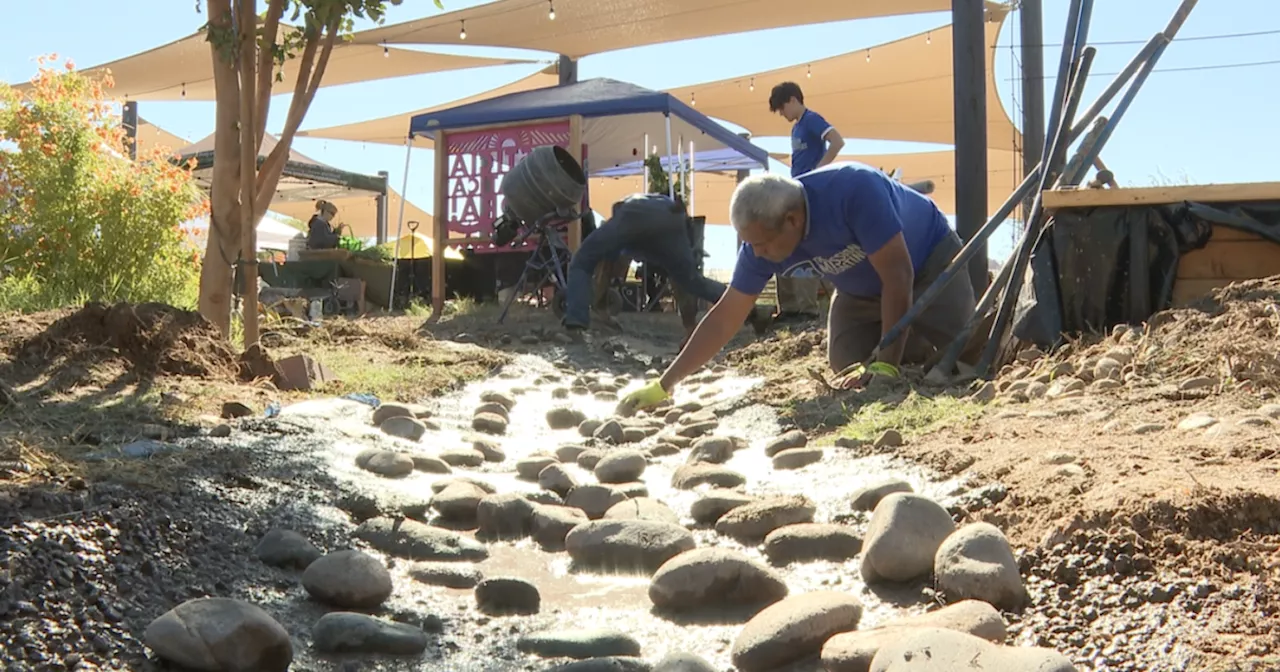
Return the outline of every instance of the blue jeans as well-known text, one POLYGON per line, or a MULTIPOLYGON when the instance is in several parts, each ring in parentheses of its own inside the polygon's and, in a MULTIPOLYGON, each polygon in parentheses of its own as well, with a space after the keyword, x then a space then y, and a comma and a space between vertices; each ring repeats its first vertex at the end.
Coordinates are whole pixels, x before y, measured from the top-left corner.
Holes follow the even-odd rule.
POLYGON ((693 247, 689 239, 684 212, 667 197, 658 195, 635 195, 614 204, 612 216, 585 239, 571 260, 566 293, 566 308, 563 324, 568 327, 589 327, 594 268, 603 261, 618 257, 625 249, 640 260, 662 268, 673 285, 694 296, 712 303, 717 302, 725 291, 725 285, 705 277, 698 270, 693 247))

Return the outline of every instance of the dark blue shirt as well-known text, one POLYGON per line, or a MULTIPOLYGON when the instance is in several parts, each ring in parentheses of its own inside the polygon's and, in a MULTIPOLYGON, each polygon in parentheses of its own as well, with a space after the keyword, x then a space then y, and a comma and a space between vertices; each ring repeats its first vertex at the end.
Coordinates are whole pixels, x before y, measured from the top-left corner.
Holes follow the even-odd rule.
POLYGON ((879 276, 867 259, 899 233, 903 234, 914 269, 920 269, 934 248, 951 231, 945 217, 930 199, 890 178, 879 170, 858 163, 835 163, 797 178, 804 187, 808 216, 805 235, 792 255, 779 264, 757 257, 749 244, 743 244, 739 252, 731 284, 733 288, 750 295, 758 295, 772 276, 799 278, 825 277, 842 293, 867 297, 879 296, 882 288, 879 276))
POLYGON ((807 108, 793 126, 792 133, 792 150, 791 175, 795 177, 816 169, 826 151, 825 135, 832 127, 822 116, 807 108))

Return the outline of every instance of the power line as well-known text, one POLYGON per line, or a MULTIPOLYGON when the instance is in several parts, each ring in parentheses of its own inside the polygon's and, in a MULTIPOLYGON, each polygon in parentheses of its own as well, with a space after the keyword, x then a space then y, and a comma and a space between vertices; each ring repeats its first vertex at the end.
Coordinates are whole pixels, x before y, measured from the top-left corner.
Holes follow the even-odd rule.
MULTIPOLYGON (((1197 71, 1217 70, 1280 65, 1280 59, 1275 60, 1250 62, 1206 65, 1165 68, 1156 68, 1151 71, 1153 74, 1158 73, 1190 72, 1197 71)), ((1088 77, 1117 76, 1120 72, 1089 72, 1088 77)), ((1006 81, 1020 81, 1021 77, 1007 78, 1006 81)), ((1040 79, 1049 79, 1057 75, 1045 75, 1040 79)))
MULTIPOLYGON (((1174 37, 1173 42, 1188 42, 1212 40, 1246 38, 1280 34, 1280 28, 1271 30, 1224 34, 1219 34, 1179 37, 1174 37)), ((1149 38, 1144 40, 1089 41, 1089 46, 1111 46, 1134 45, 1143 45, 1150 41, 1149 38)), ((1062 43, 1044 43, 1041 47, 1062 47, 1062 43)), ((1022 44, 1017 44, 1016 47, 1022 47, 1022 44)))

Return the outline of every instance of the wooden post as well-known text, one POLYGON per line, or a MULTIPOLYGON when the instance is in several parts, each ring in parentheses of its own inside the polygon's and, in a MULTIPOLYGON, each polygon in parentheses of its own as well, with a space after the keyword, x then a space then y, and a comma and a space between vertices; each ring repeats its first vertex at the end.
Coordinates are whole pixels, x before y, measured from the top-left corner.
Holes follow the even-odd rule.
POLYGON ((387 242, 388 234, 388 205, 389 183, 389 173, 386 171, 378 171, 378 175, 382 181, 382 190, 376 197, 376 242, 380 245, 387 242))
MULTIPOLYGON (((1021 38, 1022 84, 1022 133, 1023 175, 1030 174, 1041 161, 1045 136, 1043 32, 1042 0, 1022 0, 1019 6, 1021 38)), ((1030 209, 1033 193, 1023 204, 1023 219, 1030 209)))
POLYGON ((445 250, 449 235, 448 226, 448 164, 449 152, 446 133, 442 131, 436 131, 434 139, 434 202, 432 250, 432 321, 437 321, 443 314, 446 286, 445 250))
MULTIPOLYGON (((570 115, 569 120, 569 145, 568 150, 570 154, 582 167, 585 174, 586 168, 583 161, 582 140, 582 115, 570 115)), ((568 244, 571 252, 577 252, 582 240, 582 226, 580 218, 571 219, 568 225, 568 244)))
POLYGON ((132 160, 137 160, 137 148, 138 126, 139 122, 137 101, 126 101, 122 107, 122 115, 121 124, 125 132, 126 141, 129 158, 132 160))
MULTIPOLYGON (((987 150, 985 4, 983 0, 952 0, 953 26, 953 60, 954 128, 956 191, 956 230, 962 239, 970 241, 987 220, 987 197, 988 191, 987 150)), ((980 295, 986 289, 988 278, 988 255, 985 244, 978 249, 969 266, 969 273, 975 294, 980 295)))

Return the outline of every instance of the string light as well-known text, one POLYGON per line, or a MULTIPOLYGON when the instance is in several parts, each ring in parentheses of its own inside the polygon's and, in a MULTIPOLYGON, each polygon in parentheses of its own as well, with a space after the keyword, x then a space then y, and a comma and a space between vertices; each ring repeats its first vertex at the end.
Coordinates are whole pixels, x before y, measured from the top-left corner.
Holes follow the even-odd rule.
POLYGON ((751 77, 749 85, 749 89, 750 91, 754 91, 754 77, 751 77))
POLYGON ((806 77, 811 79, 812 75, 811 65, 807 65, 806 77))
POLYGON ((182 83, 181 87, 181 97, 185 99, 186 95, 185 83, 182 83))
POLYGON ((553 21, 556 19, 556 14, 552 0, 549 0, 549 19, 553 21))
POLYGON ((389 55, 389 50, 385 42, 384 43, 384 58, 389 58, 390 54, 389 55))
POLYGON ((696 93, 691 93, 691 106, 695 106, 696 108, 696 93))
POLYGON ((931 44, 931 31, 927 33, 926 38, 926 42, 927 44, 931 44))
POLYGON ((459 36, 459 40, 467 40, 467 35, 465 27, 465 20, 461 20, 461 26, 459 36))
POLYGON ((869 48, 866 52, 866 62, 870 63, 871 59, 871 51, 869 48))

